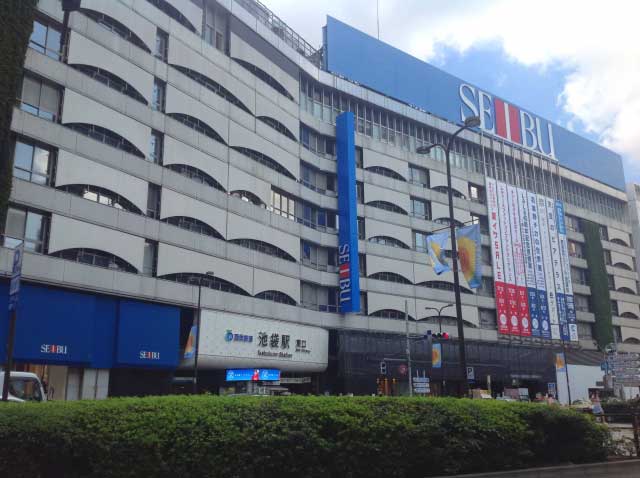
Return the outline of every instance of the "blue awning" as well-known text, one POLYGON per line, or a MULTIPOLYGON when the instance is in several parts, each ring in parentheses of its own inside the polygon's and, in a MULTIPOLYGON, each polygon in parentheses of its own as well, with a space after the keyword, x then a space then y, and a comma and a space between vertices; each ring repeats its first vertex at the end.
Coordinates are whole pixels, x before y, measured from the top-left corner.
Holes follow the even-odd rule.
MULTIPOLYGON (((82 366, 94 368, 110 368, 120 366, 174 368, 178 363, 180 308, 120 298, 28 284, 22 284, 17 315, 14 360, 24 362, 82 366)), ((0 283, 0 362, 5 359, 8 328, 8 283, 0 283)))
POLYGON ((121 300, 119 306, 119 321, 116 360, 117 365, 126 366, 172 368, 178 365, 179 348, 180 309, 175 307, 125 300, 121 300))

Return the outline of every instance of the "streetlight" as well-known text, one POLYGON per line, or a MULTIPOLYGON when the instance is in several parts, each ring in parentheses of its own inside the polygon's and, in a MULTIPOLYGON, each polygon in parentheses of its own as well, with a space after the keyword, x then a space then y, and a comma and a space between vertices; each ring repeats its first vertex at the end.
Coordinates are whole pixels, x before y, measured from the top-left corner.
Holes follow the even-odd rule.
POLYGON ((445 308, 452 307, 455 305, 450 303, 445 305, 440 308, 430 307, 425 307, 425 310, 431 310, 436 311, 438 315, 437 316, 439 324, 439 333, 442 333, 442 312, 445 308))
POLYGON ((453 203, 452 184, 450 158, 450 151, 454 140, 463 130, 479 126, 481 122, 479 116, 472 116, 464 119, 464 125, 462 126, 450 136, 446 146, 440 143, 435 143, 430 145, 418 147, 415 153, 420 154, 427 154, 435 147, 439 147, 444 150, 446 159, 446 171, 448 191, 449 214, 451 245, 453 261, 454 289, 458 331, 459 351, 463 381, 462 386, 463 396, 468 395, 467 369, 462 316, 457 249, 453 203))
MULTIPOLYGON (((198 298, 196 330, 196 339, 194 359, 194 367, 193 386, 192 393, 197 395, 198 391, 198 358, 200 350, 200 340, 201 318, 201 296, 203 275, 198 276, 198 298)), ((214 272, 208 270, 203 278, 214 277, 214 272)))

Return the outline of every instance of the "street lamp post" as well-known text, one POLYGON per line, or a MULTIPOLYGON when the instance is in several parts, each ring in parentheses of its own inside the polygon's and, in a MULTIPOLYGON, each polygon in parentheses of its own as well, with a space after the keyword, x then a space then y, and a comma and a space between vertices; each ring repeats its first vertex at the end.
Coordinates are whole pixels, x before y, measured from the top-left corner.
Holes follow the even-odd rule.
POLYGON ((432 310, 437 312, 438 314, 437 316, 439 324, 439 332, 441 335, 442 331, 442 312, 445 308, 452 307, 453 307, 454 304, 449 303, 439 308, 431 307, 425 307, 425 310, 432 310))
POLYGON ((453 202, 450 151, 454 140, 463 130, 481 125, 479 116, 472 116, 465 119, 464 124, 450 136, 446 146, 440 143, 436 143, 426 146, 422 146, 417 149, 415 153, 422 154, 428 154, 432 148, 439 147, 444 150, 446 159, 446 169, 448 193, 450 230, 454 283, 454 290, 458 332, 460 363, 462 374, 462 388, 463 396, 467 396, 468 392, 467 369, 462 316, 457 249, 453 202))
MULTIPOLYGON (((194 367, 193 386, 192 393, 197 395, 198 391, 198 358, 200 350, 200 341, 201 319, 201 301, 202 283, 203 277, 199 275, 198 282, 198 300, 197 311, 196 334, 196 339, 194 359, 194 367)), ((206 277, 214 277, 214 272, 210 271, 206 271, 206 277)))

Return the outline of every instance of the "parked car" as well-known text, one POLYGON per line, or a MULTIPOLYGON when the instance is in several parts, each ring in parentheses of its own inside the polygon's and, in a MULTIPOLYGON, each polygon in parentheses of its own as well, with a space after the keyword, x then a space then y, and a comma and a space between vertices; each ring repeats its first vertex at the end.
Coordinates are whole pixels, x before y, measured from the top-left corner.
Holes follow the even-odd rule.
MULTIPOLYGON (((27 372, 21 372, 11 371, 10 378, 8 400, 12 402, 41 402, 47 400, 42 384, 39 378, 36 374, 27 372)), ((3 371, 0 371, 0 392, 4 383, 5 375, 3 371)))

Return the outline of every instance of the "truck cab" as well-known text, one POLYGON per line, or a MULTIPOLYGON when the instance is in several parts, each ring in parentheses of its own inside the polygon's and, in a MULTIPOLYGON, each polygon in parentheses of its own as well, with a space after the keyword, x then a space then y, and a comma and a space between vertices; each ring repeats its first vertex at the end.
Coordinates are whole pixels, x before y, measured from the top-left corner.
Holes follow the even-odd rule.
MULTIPOLYGON (((8 401, 20 403, 27 402, 42 402, 47 400, 42 384, 38 376, 35 373, 11 371, 10 377, 8 401)), ((0 371, 0 394, 4 383, 5 375, 3 371, 0 371)))

